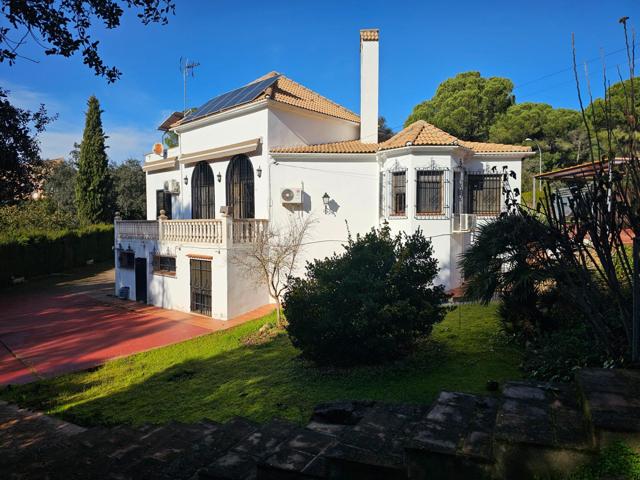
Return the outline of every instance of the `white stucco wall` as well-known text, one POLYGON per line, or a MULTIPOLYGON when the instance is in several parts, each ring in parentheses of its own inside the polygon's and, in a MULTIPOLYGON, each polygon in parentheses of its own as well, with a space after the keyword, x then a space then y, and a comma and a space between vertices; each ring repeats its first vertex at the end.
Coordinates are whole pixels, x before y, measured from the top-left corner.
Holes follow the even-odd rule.
POLYGON ((347 225, 352 235, 366 232, 378 224, 377 206, 378 198, 378 165, 374 155, 362 156, 355 155, 329 158, 320 156, 302 159, 274 157, 277 163, 270 166, 272 201, 270 221, 279 228, 283 228, 288 224, 290 216, 294 215, 303 218, 310 216, 314 219, 307 242, 302 251, 298 274, 302 273, 305 261, 324 258, 340 250, 348 237, 347 225), (281 188, 302 188, 304 202, 301 208, 287 207, 280 200, 281 188), (326 214, 322 197, 326 192, 330 198, 329 208, 326 214))

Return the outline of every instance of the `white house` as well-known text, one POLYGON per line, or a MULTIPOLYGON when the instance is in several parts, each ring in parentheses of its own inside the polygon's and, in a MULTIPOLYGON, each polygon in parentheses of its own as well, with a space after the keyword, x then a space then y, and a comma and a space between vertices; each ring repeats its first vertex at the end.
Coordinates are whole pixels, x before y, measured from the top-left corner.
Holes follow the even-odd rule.
POLYGON ((195 312, 226 320, 271 302, 266 288, 259 287, 228 258, 233 250, 242 251, 269 222, 284 224, 290 215, 314 215, 317 221, 311 232, 312 237, 303 250, 304 260, 325 257, 340 249, 349 234, 364 233, 388 220, 392 230, 410 232, 419 228, 432 240, 440 268, 439 282, 452 289, 462 284, 456 261, 472 240, 475 222, 495 216, 504 208, 504 188, 519 188, 522 158, 533 155, 529 147, 463 141, 423 121, 415 122, 385 142, 378 142, 378 30, 360 31, 361 70, 361 117, 281 74, 272 72, 240 88, 216 97, 184 117, 176 112, 159 129, 177 133, 180 146, 166 150, 159 147, 145 157, 147 196, 147 221, 116 220, 116 290, 129 298, 172 309, 195 312), (516 174, 503 183, 505 170, 516 174), (159 218, 163 209, 167 218, 159 218))

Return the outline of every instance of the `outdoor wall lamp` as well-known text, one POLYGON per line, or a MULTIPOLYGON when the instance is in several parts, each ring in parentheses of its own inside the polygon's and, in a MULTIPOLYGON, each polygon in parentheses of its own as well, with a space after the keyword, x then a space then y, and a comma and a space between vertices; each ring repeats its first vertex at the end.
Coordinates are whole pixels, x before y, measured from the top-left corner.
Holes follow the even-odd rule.
POLYGON ((217 179, 220 184, 222 177, 220 171, 217 175, 217 179))
POLYGON ((261 178, 262 172, 262 170, 260 166, 259 165, 256 171, 258 178, 261 178))
POLYGON ((324 213, 327 214, 328 214, 328 210, 329 206, 330 196, 325 192, 322 198, 324 206, 324 213))
POLYGON ((188 177, 186 174, 183 180, 186 187, 187 184, 188 186, 188 177))

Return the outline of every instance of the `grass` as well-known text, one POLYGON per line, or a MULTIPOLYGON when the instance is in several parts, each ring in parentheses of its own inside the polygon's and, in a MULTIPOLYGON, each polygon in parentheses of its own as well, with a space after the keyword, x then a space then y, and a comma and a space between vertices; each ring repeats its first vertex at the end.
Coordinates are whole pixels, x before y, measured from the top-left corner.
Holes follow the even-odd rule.
POLYGON ((242 341, 274 317, 268 316, 223 332, 215 333, 170 346, 112 361, 99 368, 22 386, 14 386, 0 391, 0 398, 27 407, 42 410, 83 425, 161 423, 173 420, 191 422, 206 418, 223 421, 235 415, 241 415, 259 421, 264 421, 276 416, 303 423, 307 421, 314 405, 320 402, 341 399, 370 399, 399 402, 431 402, 441 389, 479 393, 484 392, 487 380, 503 380, 520 378, 521 351, 505 342, 499 330, 495 306, 465 305, 449 313, 445 320, 435 328, 431 337, 409 358, 386 366, 360 367, 348 370, 319 369, 301 360, 299 354, 284 334, 264 344, 247 346, 242 341))
POLYGON ((624 443, 617 442, 602 450, 592 462, 580 468, 574 473, 567 476, 565 480, 590 480, 611 479, 640 480, 640 454, 635 451, 624 443))

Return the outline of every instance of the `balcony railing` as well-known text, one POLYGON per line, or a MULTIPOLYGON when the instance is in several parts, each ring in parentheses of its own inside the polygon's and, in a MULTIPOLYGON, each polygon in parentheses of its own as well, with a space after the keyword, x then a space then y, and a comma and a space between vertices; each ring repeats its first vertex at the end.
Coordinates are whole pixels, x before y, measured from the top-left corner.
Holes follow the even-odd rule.
POLYGON ((233 220, 232 234, 233 244, 251 243, 255 242, 258 235, 263 233, 266 229, 268 224, 267 220, 251 219, 233 220))
POLYGON ((127 220, 122 220, 117 222, 117 230, 120 238, 138 239, 147 240, 158 240, 158 221, 127 220))
POLYGON ((454 214, 452 220, 452 233, 460 233, 471 232, 475 230, 476 226, 476 214, 454 214))
POLYGON ((139 240, 151 240, 222 245, 227 243, 236 244, 249 244, 255 242, 258 234, 266 230, 269 221, 260 219, 238 219, 234 220, 229 217, 225 217, 221 219, 197 219, 149 221, 139 220, 121 220, 116 217, 115 226, 116 240, 134 239, 139 240))

